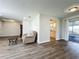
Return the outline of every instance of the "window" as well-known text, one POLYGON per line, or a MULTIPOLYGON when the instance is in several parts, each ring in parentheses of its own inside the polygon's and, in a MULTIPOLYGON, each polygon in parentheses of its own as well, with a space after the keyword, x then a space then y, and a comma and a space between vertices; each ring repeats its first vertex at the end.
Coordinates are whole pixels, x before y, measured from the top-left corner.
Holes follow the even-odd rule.
POLYGON ((79 34, 79 21, 70 21, 69 24, 69 34, 79 34))

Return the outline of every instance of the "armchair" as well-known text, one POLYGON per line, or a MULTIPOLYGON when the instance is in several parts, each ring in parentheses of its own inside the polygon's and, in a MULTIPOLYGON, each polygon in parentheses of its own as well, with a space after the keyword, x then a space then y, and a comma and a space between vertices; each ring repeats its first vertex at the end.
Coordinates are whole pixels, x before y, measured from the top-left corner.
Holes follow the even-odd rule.
POLYGON ((22 37, 22 40, 24 44, 29 43, 35 42, 35 38, 37 33, 36 31, 33 31, 32 35, 29 35, 29 36, 26 34, 25 33, 22 37))

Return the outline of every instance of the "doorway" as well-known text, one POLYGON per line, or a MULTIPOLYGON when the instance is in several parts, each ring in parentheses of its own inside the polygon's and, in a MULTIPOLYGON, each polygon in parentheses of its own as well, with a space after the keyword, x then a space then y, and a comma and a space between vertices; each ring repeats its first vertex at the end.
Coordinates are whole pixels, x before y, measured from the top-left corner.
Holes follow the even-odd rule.
POLYGON ((56 40, 56 31, 57 27, 56 24, 57 26, 56 20, 50 19, 50 40, 51 42, 55 42, 56 40))
POLYGON ((20 38, 22 38, 23 26, 24 25, 20 24, 20 38))

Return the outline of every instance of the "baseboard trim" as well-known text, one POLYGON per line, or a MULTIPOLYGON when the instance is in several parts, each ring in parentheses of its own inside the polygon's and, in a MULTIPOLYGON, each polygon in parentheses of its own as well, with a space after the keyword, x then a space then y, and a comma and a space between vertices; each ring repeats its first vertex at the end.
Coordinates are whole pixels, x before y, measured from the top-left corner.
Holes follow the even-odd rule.
POLYGON ((45 42, 50 42, 49 39, 48 41, 37 42, 38 44, 47 43, 45 42))

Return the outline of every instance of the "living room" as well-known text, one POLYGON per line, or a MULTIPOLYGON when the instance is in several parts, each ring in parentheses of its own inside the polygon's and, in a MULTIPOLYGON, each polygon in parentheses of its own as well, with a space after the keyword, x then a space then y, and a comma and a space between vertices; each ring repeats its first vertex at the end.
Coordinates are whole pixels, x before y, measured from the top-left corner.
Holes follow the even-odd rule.
POLYGON ((78 22, 77 22, 79 18, 79 1, 77 0, 45 0, 0 0, 0 58, 3 59, 79 59, 79 42, 76 42, 71 39, 78 41, 78 36, 75 36, 79 34, 78 31, 79 30, 78 26, 78 22), (52 23, 49 22, 51 21, 52 23), (71 20, 71 25, 70 23, 71 20), (73 52, 74 51, 76 52, 73 52))

